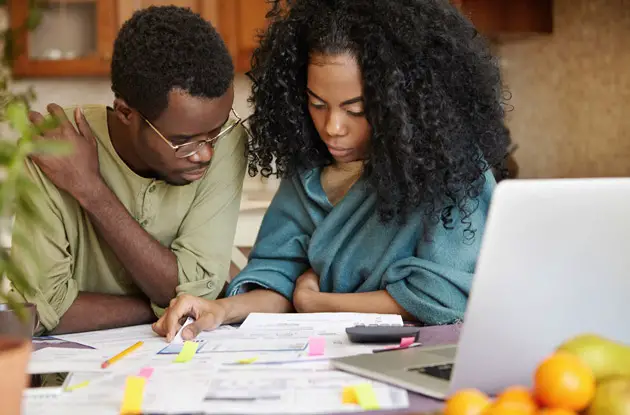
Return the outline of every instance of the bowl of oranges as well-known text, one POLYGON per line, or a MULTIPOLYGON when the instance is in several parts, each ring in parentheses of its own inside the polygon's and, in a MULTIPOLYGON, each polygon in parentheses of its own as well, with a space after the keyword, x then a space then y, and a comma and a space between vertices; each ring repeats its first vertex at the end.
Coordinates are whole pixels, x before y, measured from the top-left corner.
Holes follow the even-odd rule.
POLYGON ((630 415, 630 346, 617 343, 596 335, 584 334, 568 340, 536 366, 531 387, 515 385, 507 387, 493 398, 476 389, 462 389, 449 396, 442 411, 444 415, 630 415))

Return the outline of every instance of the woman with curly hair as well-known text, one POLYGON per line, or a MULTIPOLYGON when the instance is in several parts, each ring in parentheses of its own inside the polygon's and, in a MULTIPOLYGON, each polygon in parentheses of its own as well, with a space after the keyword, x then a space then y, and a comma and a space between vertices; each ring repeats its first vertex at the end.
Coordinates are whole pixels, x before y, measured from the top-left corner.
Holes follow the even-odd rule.
POLYGON ((153 328, 170 339, 179 329, 182 316, 191 315, 197 320, 183 331, 184 338, 193 338, 199 331, 242 320, 251 312, 364 312, 396 314, 426 324, 447 324, 463 318, 492 191, 496 183, 491 170, 502 163, 511 140, 505 124, 499 68, 473 25, 445 0, 289 0, 286 8, 277 0, 268 16, 272 21, 253 57, 252 71, 254 112, 251 118, 250 174, 279 175, 283 180, 266 214, 247 266, 227 287, 227 297, 213 302, 189 296, 179 297, 153 328))

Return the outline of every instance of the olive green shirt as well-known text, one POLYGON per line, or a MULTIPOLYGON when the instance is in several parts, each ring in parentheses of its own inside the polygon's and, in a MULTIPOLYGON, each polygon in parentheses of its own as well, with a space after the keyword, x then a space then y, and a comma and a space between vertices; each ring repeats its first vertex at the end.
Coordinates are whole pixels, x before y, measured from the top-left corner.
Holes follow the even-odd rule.
MULTIPOLYGON (((163 245, 170 248, 177 258, 179 284, 176 290, 177 294, 186 293, 214 300, 222 290, 228 276, 246 165, 246 133, 240 126, 217 143, 211 165, 202 179, 185 186, 173 186, 162 181, 138 176, 119 157, 112 144, 107 126, 107 108, 103 106, 85 106, 83 110, 97 140, 100 172, 104 180, 133 217, 149 234, 163 245)), ((32 257, 14 244, 12 252, 16 261, 29 270, 35 290, 34 295, 20 295, 25 299, 36 304, 42 324, 46 330, 53 330, 81 291, 119 295, 132 295, 139 291, 114 253, 93 226, 87 214, 73 197, 57 188, 36 165, 29 161, 26 168, 42 191, 35 201, 48 227, 35 227, 18 212, 15 219, 14 232, 26 232, 36 255, 37 269, 32 257)), ((65 110, 74 125, 73 107, 65 110)), ((157 315, 164 311, 154 306, 157 315)))

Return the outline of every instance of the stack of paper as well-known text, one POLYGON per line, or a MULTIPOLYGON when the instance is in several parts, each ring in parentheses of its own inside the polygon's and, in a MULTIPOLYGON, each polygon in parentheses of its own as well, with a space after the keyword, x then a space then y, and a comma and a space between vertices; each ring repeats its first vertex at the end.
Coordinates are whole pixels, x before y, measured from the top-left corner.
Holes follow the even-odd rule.
MULTIPOLYGON (((29 368, 30 373, 73 371, 69 384, 69 391, 52 400, 25 399, 24 413, 102 414, 119 414, 124 398, 131 399, 125 385, 141 385, 141 407, 144 412, 163 413, 249 413, 253 414, 274 413, 278 414, 347 412, 362 409, 358 403, 343 403, 343 389, 355 385, 368 385, 374 400, 382 410, 408 407, 407 391, 330 369, 327 360, 332 357, 371 352, 372 347, 349 343, 344 328, 358 324, 402 324, 401 316, 348 313, 321 313, 316 314, 251 314, 239 328, 223 327, 218 330, 201 333, 197 340, 204 346, 197 349, 191 360, 184 363, 174 363, 176 348, 154 334, 149 325, 95 332, 58 336, 63 341, 93 347, 80 349, 47 347, 34 352, 29 368), (144 345, 104 370, 100 369, 100 364, 141 339, 144 345), (315 342, 319 351, 313 354, 315 342)), ((184 343, 177 341, 179 351, 184 343)))

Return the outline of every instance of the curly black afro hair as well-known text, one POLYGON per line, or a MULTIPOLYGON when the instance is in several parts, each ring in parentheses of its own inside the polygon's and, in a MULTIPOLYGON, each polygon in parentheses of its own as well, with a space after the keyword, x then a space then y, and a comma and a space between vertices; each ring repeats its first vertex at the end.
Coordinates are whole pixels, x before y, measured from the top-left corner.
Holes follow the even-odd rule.
POLYGON ((151 120, 156 118, 168 107, 168 93, 174 89, 181 89, 193 96, 209 98, 218 98, 226 92, 233 81, 234 71, 232 60, 224 42, 212 25, 187 8, 172 6, 153 6, 135 12, 131 18, 123 24, 115 41, 111 67, 112 89, 117 97, 121 97, 132 107, 151 120))
POLYGON ((495 166, 500 167, 508 152, 510 137, 504 122, 503 93, 499 69, 486 44, 470 22, 446 0, 271 0, 270 28, 260 35, 261 44, 254 52, 249 76, 254 83, 250 100, 256 108, 249 122, 252 133, 249 173, 287 177, 307 169, 332 163, 333 159, 317 133, 308 112, 306 86, 309 55, 313 53, 335 54, 350 53, 355 57, 362 71, 366 118, 372 127, 371 148, 364 170, 367 182, 377 195, 377 208, 383 222, 394 218, 404 221, 409 210, 424 208, 432 221, 452 226, 452 210, 459 209, 461 221, 466 225, 484 183, 484 172, 495 166))

